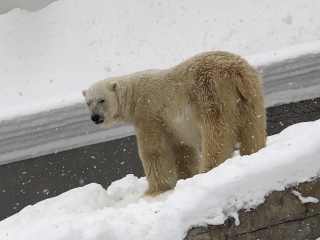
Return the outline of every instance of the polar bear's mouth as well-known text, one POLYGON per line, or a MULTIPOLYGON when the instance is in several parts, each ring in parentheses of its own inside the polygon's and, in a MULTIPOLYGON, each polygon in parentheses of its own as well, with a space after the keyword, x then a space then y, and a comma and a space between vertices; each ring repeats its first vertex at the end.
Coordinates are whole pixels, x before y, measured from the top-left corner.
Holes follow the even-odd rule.
POLYGON ((104 121, 105 120, 101 120, 94 122, 94 123, 98 125, 103 123, 104 121))

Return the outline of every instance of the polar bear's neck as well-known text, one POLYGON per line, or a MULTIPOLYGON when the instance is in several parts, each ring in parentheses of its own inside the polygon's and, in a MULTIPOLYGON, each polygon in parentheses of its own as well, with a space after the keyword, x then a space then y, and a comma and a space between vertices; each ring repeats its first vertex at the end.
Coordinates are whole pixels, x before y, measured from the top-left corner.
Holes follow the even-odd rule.
POLYGON ((136 100, 135 97, 134 88, 132 87, 133 83, 129 81, 125 81, 125 83, 121 81, 119 83, 119 90, 117 91, 118 109, 117 118, 125 123, 132 124, 133 124, 134 119, 135 105, 136 100))

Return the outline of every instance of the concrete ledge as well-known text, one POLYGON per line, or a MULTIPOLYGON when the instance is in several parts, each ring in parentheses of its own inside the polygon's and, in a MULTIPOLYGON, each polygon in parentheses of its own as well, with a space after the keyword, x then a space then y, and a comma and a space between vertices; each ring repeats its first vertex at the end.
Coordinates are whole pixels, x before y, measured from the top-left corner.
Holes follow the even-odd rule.
POLYGON ((244 240, 259 239, 294 239, 298 240, 315 239, 320 237, 320 202, 316 203, 309 203, 303 204, 292 192, 293 189, 299 192, 305 197, 311 196, 320 200, 320 177, 312 182, 302 183, 295 187, 288 188, 284 191, 279 192, 275 191, 267 197, 265 202, 252 211, 245 211, 243 210, 239 212, 240 225, 235 227, 234 219, 228 219, 223 225, 194 228, 190 230, 185 239, 188 240, 208 239, 213 240, 224 239, 244 240))

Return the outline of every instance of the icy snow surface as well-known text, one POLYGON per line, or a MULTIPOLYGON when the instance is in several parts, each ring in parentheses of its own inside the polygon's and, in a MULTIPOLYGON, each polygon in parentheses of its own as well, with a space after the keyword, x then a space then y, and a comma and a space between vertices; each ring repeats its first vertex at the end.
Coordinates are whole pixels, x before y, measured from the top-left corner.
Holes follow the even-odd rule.
POLYGON ((236 218, 236 222, 241 224, 237 216, 238 210, 253 208, 264 202, 265 196, 273 190, 284 190, 286 186, 311 180, 320 175, 320 119, 319 121, 297 124, 289 127, 279 134, 269 137, 267 147, 250 156, 235 156, 216 168, 205 174, 197 175, 190 179, 179 181, 175 189, 152 199, 152 198, 142 196, 148 184, 144 178, 139 179, 132 175, 128 175, 124 178, 113 183, 106 191, 99 185, 94 183, 74 189, 55 197, 25 208, 19 213, 0 222, 0 239, 10 239, 14 240, 25 239, 44 239, 51 240, 68 239, 97 240, 150 239, 154 240, 173 239, 183 239, 189 227, 208 224, 218 225, 223 223, 229 215, 236 218))

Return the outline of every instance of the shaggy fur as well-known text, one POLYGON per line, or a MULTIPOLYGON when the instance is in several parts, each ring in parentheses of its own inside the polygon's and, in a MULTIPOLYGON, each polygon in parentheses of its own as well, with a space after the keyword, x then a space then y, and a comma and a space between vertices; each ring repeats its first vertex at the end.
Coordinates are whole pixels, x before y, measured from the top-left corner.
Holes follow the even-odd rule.
POLYGON ((241 142, 240 155, 248 155, 258 151, 266 145, 266 118, 264 100, 260 80, 256 71, 243 59, 236 55, 226 52, 206 52, 192 57, 172 68, 161 70, 148 70, 124 76, 105 79, 94 84, 86 91, 82 91, 94 122, 104 127, 108 127, 115 124, 131 124, 135 126, 139 153, 149 185, 146 194, 151 195, 156 195, 173 188, 178 180, 188 178, 200 172, 206 172, 222 163, 233 155, 236 143, 241 142))

